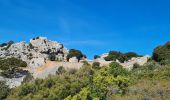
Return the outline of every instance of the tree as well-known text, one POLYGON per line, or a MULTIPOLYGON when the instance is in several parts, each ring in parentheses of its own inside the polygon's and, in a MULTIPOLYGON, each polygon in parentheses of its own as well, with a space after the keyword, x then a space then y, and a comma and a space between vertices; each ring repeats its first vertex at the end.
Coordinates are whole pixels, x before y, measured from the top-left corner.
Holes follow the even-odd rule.
POLYGON ((115 51, 110 51, 108 56, 106 57, 105 58, 106 61, 116 61, 116 59, 120 61, 122 63, 129 60, 133 57, 139 57, 139 55, 133 52, 124 53, 115 51))
POLYGON ((159 46, 155 48, 153 52, 152 59, 156 61, 157 62, 161 62, 159 63, 163 62, 162 65, 164 62, 168 62, 168 61, 170 58, 170 42, 168 42, 162 46, 159 46))
POLYGON ((100 56, 98 55, 94 55, 94 59, 100 58, 100 56))
POLYGON ((128 59, 131 59, 133 57, 137 57, 141 56, 134 52, 129 52, 124 54, 126 55, 128 59))
POLYGON ((85 58, 86 57, 80 50, 70 49, 68 55, 67 56, 67 60, 68 62, 70 58, 75 57, 79 60, 77 61, 82 60, 80 59, 84 57, 85 58))
POLYGON ((2 70, 1 74, 7 77, 11 77, 14 75, 12 74, 16 74, 14 73, 20 69, 20 67, 27 67, 27 63, 26 62, 16 58, 8 58, 6 59, 1 59, 0 62, 0 69, 2 70))

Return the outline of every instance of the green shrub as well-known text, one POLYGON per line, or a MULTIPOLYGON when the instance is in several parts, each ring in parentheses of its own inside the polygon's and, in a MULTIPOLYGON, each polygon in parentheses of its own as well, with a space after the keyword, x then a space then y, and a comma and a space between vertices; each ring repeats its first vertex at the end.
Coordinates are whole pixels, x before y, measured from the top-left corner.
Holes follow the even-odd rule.
POLYGON ((106 61, 116 61, 116 59, 120 61, 122 63, 129 60, 133 57, 139 57, 141 56, 133 52, 123 53, 115 51, 110 51, 108 56, 106 57, 105 58, 106 61))
POLYGON ((81 58, 85 57, 86 59, 86 57, 81 51, 73 49, 70 49, 68 55, 67 56, 67 60, 68 62, 70 58, 75 57, 79 60, 77 61, 81 60, 81 58))
POLYGON ((141 67, 138 63, 136 63, 133 65, 133 69, 137 69, 141 67))
POLYGON ((56 72, 57 76, 58 75, 62 74, 66 72, 65 68, 62 66, 60 66, 56 72))
POLYGON ((86 66, 91 65, 86 61, 82 61, 81 64, 82 62, 84 66, 86 66))
POLYGON ((2 100, 6 98, 10 91, 9 87, 8 87, 4 81, 0 81, 0 100, 2 100))
POLYGON ((109 66, 109 73, 111 74, 115 77, 120 76, 118 75, 122 76, 125 76, 129 74, 129 72, 124 68, 122 66, 115 62, 112 62, 109 66))
POLYGON ((29 47, 30 49, 34 49, 34 46, 30 43, 29 42, 29 47))
POLYGON ((53 53, 49 54, 49 57, 48 57, 50 61, 55 61, 56 59, 56 55, 53 53))
POLYGON ((22 84, 25 83, 27 83, 33 81, 34 78, 31 73, 28 72, 28 73, 24 79, 23 78, 22 84))
POLYGON ((36 87, 34 85, 28 84, 24 84, 23 86, 22 84, 20 91, 19 92, 19 96, 27 96, 29 94, 34 94, 36 91, 36 87))
POLYGON ((100 56, 98 55, 94 55, 94 59, 100 58, 100 56))
POLYGON ((16 71, 21 69, 19 68, 22 67, 27 67, 27 63, 26 62, 16 58, 9 58, 5 59, 1 59, 0 62, 0 69, 2 70, 1 75, 6 76, 4 77, 9 77, 13 76, 13 73, 14 75, 16 71))
POLYGON ((167 64, 165 63, 170 61, 166 61, 170 59, 170 42, 167 42, 165 45, 156 47, 153 52, 152 59, 158 62, 161 62, 163 64, 167 64))
POLYGON ((100 63, 98 62, 94 62, 93 61, 92 68, 97 69, 101 68, 100 67, 100 63))

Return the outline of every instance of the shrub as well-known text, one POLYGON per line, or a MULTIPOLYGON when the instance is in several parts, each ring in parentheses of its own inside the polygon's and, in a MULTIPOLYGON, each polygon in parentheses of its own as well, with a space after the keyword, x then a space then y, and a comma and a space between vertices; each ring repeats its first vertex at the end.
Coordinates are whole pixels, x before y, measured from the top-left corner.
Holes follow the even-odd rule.
POLYGON ((109 73, 111 74, 115 77, 120 76, 118 75, 125 76, 129 74, 129 72, 127 70, 117 63, 116 62, 112 62, 109 66, 109 73))
POLYGON ((9 45, 6 43, 2 43, 1 45, 0 43, 0 47, 3 47, 9 45))
POLYGON ((62 74, 66 72, 65 68, 62 66, 60 66, 56 72, 57 76, 58 75, 62 74))
POLYGON ((85 61, 80 62, 84 64, 82 65, 84 65, 86 66, 90 64, 86 61, 85 61))
POLYGON ((29 94, 34 94, 36 92, 36 88, 35 85, 29 84, 24 84, 23 86, 22 84, 20 91, 19 92, 19 96, 27 96, 29 94))
POLYGON ((9 76, 9 77, 14 75, 11 74, 15 74, 16 71, 20 69, 20 67, 26 67, 27 65, 27 63, 26 62, 16 58, 9 58, 5 59, 1 59, 0 62, 0 69, 2 70, 1 74, 7 77, 9 76))
POLYGON ((77 70, 73 68, 74 69, 71 69, 67 72, 70 74, 74 74, 78 71, 77 70))
POLYGON ((129 52, 124 54, 126 55, 128 59, 131 59, 133 57, 139 57, 139 55, 137 53, 133 52, 129 52))
POLYGON ((92 67, 92 68, 97 69, 100 67, 100 63, 98 62, 93 62, 92 67))
POLYGON ((108 56, 106 57, 105 58, 106 61, 116 61, 116 59, 120 61, 122 63, 125 61, 127 61, 131 59, 133 57, 139 57, 141 56, 133 52, 123 53, 115 51, 110 51, 108 56))
POLYGON ((30 43, 29 42, 29 47, 30 49, 34 49, 34 46, 30 43))
POLYGON ((67 56, 67 60, 68 62, 70 58, 75 57, 79 60, 78 61, 82 59, 80 58, 86 57, 81 51, 73 49, 70 49, 68 55, 67 56))
POLYGON ((164 61, 165 59, 165 62, 168 62, 166 60, 169 60, 170 58, 170 42, 167 42, 165 45, 156 47, 153 52, 152 59, 158 62, 163 62, 162 64, 164 64, 164 61))
POLYGON ((99 55, 95 55, 94 58, 95 59, 100 58, 100 56, 99 55))
POLYGON ((31 82, 34 78, 31 74, 31 73, 28 72, 28 73, 24 79, 23 78, 22 84, 25 83, 31 82))
POLYGON ((49 58, 48 56, 49 60, 54 61, 56 60, 56 55, 53 53, 49 54, 49 58))
POLYGON ((134 69, 140 68, 140 65, 137 63, 136 62, 133 66, 133 70, 134 69))
POLYGON ((4 81, 0 81, 0 100, 2 100, 6 98, 10 91, 9 87, 8 87, 4 81))

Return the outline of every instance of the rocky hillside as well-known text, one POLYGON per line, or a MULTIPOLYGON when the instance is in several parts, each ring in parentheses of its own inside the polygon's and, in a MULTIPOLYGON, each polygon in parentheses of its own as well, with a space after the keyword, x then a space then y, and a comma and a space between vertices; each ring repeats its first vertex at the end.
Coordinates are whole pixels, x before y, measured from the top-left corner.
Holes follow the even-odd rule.
POLYGON ((2 58, 6 58, 13 57, 23 59, 21 60, 26 61, 29 67, 37 67, 41 66, 45 64, 47 59, 49 58, 49 56, 53 54, 58 61, 66 61, 66 57, 68 53, 68 50, 64 48, 63 44, 61 44, 57 42, 46 39, 48 38, 42 37, 37 37, 30 40, 30 43, 27 44, 26 42, 21 42, 13 44, 8 44, 0 47, 0 57, 2 58))

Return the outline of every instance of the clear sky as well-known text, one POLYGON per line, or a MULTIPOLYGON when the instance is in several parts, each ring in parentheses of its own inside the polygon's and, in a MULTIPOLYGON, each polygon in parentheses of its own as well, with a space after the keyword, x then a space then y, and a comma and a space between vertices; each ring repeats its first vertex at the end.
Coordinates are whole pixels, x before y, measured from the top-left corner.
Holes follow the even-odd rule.
POLYGON ((0 0, 0 43, 5 42, 9 40, 14 40, 15 42, 22 41, 26 41, 28 42, 30 38, 37 36, 43 36, 56 41, 63 43, 69 49, 73 48, 81 50, 91 59, 96 54, 101 54, 107 52, 111 50, 116 50, 124 52, 133 51, 143 55, 148 54, 152 55, 153 48, 170 40, 170 0, 106 0, 0 0))

